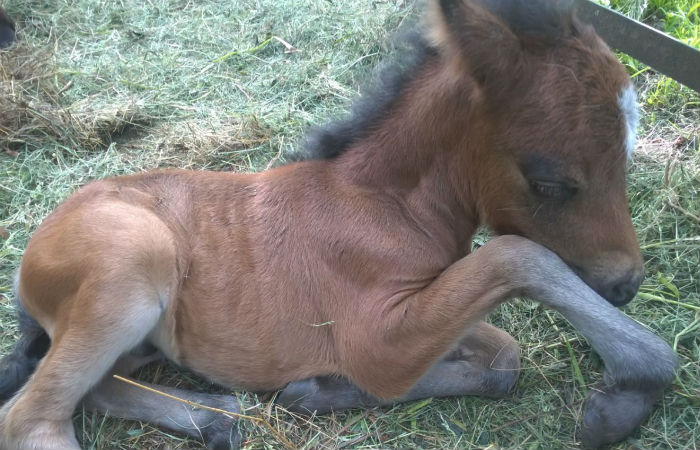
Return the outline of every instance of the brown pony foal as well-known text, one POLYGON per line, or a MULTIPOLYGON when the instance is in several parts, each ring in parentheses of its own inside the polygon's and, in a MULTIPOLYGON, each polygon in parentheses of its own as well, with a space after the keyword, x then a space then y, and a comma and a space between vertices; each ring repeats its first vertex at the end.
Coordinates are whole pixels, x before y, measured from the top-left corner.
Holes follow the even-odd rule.
MULTIPOLYGON (((113 380, 111 373, 128 374, 143 363, 163 356, 222 385, 256 391, 281 390, 276 401, 292 410, 323 412, 361 406, 375 406, 433 396, 472 395, 503 396, 515 385, 519 367, 518 345, 508 334, 482 321, 487 313, 515 296, 529 296, 558 311, 582 333, 605 362, 605 377, 586 399, 579 437, 591 447, 622 439, 640 424, 674 376, 676 358, 667 344, 613 307, 632 300, 642 277, 642 261, 625 198, 625 167, 633 147, 637 115, 634 92, 624 69, 590 27, 578 22, 567 4, 551 1, 436 0, 430 4, 419 53, 409 71, 378 90, 373 105, 358 108, 354 117, 321 132, 308 146, 311 157, 258 174, 164 171, 107 179, 86 185, 55 210, 35 232, 25 251, 18 280, 24 334, 13 353, 3 361, 7 402, 0 411, 1 449, 78 449, 70 417, 78 404, 117 416, 146 421, 203 438, 212 449, 238 445, 235 425, 228 419, 205 410, 190 410, 178 403, 113 380), (470 254, 472 236, 482 223, 501 235, 470 254)), ((236 398, 160 388, 193 401, 237 411, 236 398)))

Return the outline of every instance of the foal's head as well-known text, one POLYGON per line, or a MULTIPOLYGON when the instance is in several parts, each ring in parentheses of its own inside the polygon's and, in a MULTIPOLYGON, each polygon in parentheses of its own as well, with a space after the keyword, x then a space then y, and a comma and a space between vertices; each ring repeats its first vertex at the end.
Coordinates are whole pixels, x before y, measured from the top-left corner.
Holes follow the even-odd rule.
POLYGON ((626 166, 633 150, 637 121, 636 96, 624 69, 590 26, 583 25, 574 18, 569 6, 556 1, 523 0, 459 1, 441 0, 435 12, 431 29, 432 40, 444 56, 455 81, 474 88, 473 127, 465 147, 471 146, 469 162, 464 170, 481 219, 499 234, 511 233, 525 236, 557 252, 590 286, 615 305, 625 304, 634 296, 643 276, 642 260, 629 213, 625 191, 626 166))

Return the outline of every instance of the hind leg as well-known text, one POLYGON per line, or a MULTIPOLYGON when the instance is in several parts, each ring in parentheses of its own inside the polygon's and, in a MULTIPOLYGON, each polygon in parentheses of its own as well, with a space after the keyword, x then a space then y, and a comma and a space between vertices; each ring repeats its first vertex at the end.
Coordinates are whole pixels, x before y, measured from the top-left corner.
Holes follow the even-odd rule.
MULTIPOLYGON (((87 308, 76 307, 64 316, 62 321, 57 321, 49 352, 39 364, 36 371, 22 389, 0 411, 0 448, 9 450, 20 449, 78 449, 79 445, 75 437, 71 419, 75 407, 88 390, 97 383, 114 364, 121 354, 131 349, 144 339, 157 322, 162 312, 158 295, 149 295, 148 290, 137 289, 135 294, 117 288, 110 293, 119 299, 119 309, 98 309, 97 305, 106 306, 100 300, 101 295, 91 295, 94 299, 87 308)), ((73 299, 75 306, 85 305, 84 299, 73 299)), ((87 296, 90 289, 81 289, 87 296)))
MULTIPOLYGON (((463 371, 465 377, 468 372, 476 384, 472 392, 466 393, 461 392, 454 395, 476 395, 494 398, 501 398, 507 395, 515 385, 519 376, 520 364, 519 345, 511 335, 496 327, 485 322, 478 322, 470 327, 465 335, 443 359, 442 363, 454 363, 461 364, 468 368, 463 371)), ((439 377, 436 382, 440 382, 439 377)))
MULTIPOLYGON (((151 423, 205 441, 209 449, 220 449, 239 448, 241 439, 236 420, 220 413, 198 408, 194 408, 176 400, 133 386, 113 378, 110 374, 115 373, 126 376, 142 365, 160 358, 155 354, 143 356, 126 355, 119 359, 115 367, 85 398, 83 403, 86 409, 94 410, 117 417, 151 423)), ((240 408, 236 397, 227 395, 206 394, 140 382, 140 384, 191 402, 240 414, 240 408)))
POLYGON ((345 379, 331 376, 316 377, 291 383, 280 392, 276 401, 291 411, 305 413, 322 413, 356 407, 369 407, 390 405, 396 403, 434 397, 476 395, 497 398, 504 396, 511 390, 517 380, 520 366, 518 345, 512 337, 505 332, 484 322, 479 322, 470 328, 465 336, 459 340, 450 352, 427 372, 408 393, 398 399, 390 400, 379 399, 364 392, 345 379))

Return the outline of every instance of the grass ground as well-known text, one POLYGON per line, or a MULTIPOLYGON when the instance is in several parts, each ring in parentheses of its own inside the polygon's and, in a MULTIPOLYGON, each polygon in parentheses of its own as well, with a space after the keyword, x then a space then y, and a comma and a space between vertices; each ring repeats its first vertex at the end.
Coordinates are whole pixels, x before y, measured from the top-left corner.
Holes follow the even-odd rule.
MULTIPOLYGON (((11 303, 11 278, 31 232, 62 199, 91 179, 167 166, 233 171, 262 170, 290 149, 308 126, 343 113, 372 67, 390 50, 385 44, 392 31, 416 11, 412 1, 341 2, 308 0, 171 1, 99 0, 6 0, 3 7, 17 20, 21 44, 0 57, 0 354, 6 354, 18 336, 11 303)), ((636 299, 624 311, 665 338, 677 350, 681 363, 678 377, 648 421, 633 436, 612 448, 699 448, 700 442, 700 107, 698 95, 621 54, 639 89, 643 118, 637 153, 628 178, 631 209, 645 259, 647 276, 636 299)), ((517 336, 522 346, 523 371, 515 393, 500 402, 469 398, 423 401, 387 409, 361 410, 304 420, 280 411, 261 413, 299 448, 575 448, 574 429, 586 391, 600 377, 601 365, 587 344, 562 318, 530 301, 517 301, 501 307, 489 320, 517 336)), ((201 444, 143 424, 79 412, 74 416, 79 438, 86 448, 201 448, 201 444)), ((611 5, 698 46, 698 5, 689 0, 617 0, 611 5)), ((139 376, 143 380, 205 390, 218 389, 175 367, 151 366, 139 376)), ((248 449, 281 448, 274 435, 246 423, 248 449)), ((239 393, 243 401, 264 411, 266 405, 255 396, 239 393)))

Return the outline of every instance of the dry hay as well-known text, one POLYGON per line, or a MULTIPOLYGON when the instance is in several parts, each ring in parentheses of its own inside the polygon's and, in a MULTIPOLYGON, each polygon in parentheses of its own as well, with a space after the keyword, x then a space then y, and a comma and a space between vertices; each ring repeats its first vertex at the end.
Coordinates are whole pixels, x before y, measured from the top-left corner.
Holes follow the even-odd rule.
POLYGON ((149 118, 144 114, 142 105, 135 101, 123 101, 118 104, 92 105, 89 98, 67 104, 62 92, 70 88, 71 82, 64 83, 55 63, 53 50, 47 47, 35 48, 22 43, 0 52, 0 151, 12 154, 18 150, 44 147, 47 140, 52 140, 63 146, 91 150, 103 148, 116 136, 132 125, 147 122, 149 118))
MULTIPOLYGON (((7 50, 0 51, 0 152, 15 156, 17 151, 60 147, 92 151, 107 148, 112 142, 118 142, 121 149, 129 153, 140 152, 146 168, 165 166, 188 168, 206 167, 212 158, 223 156, 263 144, 269 140, 271 131, 254 117, 210 117, 188 118, 177 121, 162 120, 148 113, 143 100, 130 97, 107 101, 97 94, 71 101, 67 93, 73 87, 57 66, 53 50, 48 47, 34 48, 22 42, 7 50)), ((250 170, 251 166, 243 164, 235 167, 242 170, 250 170)))
POLYGON ((256 169, 249 159, 254 150, 269 141, 273 133, 270 129, 260 124, 256 118, 252 117, 222 117, 190 118, 177 121, 165 121, 139 129, 139 133, 119 139, 118 150, 132 162, 138 161, 138 166, 143 170, 161 167, 176 167, 184 169, 203 169, 245 171, 252 171, 256 169))
POLYGON ((150 135, 147 139, 152 141, 155 148, 169 154, 194 154, 201 157, 218 153, 227 153, 262 144, 270 139, 269 131, 264 127, 253 117, 245 119, 230 118, 226 119, 218 119, 213 117, 206 120, 189 120, 172 123, 167 123, 152 129, 150 135))

